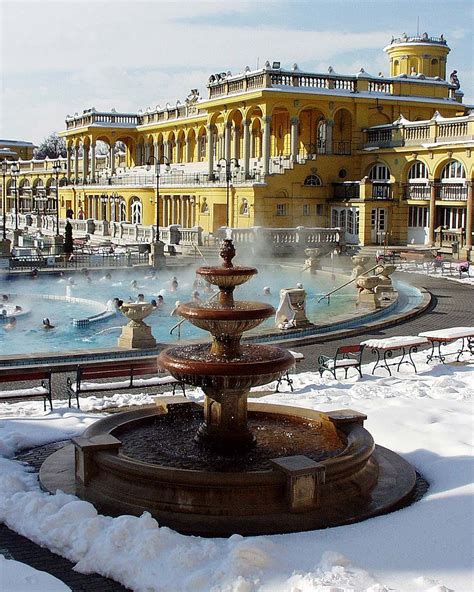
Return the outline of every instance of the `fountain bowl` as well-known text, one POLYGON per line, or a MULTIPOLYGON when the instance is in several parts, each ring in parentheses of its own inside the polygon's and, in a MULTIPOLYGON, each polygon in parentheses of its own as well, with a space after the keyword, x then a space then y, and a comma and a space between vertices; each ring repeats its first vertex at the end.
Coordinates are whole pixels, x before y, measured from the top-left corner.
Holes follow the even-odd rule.
POLYGON ((206 281, 213 285, 219 286, 223 288, 229 288, 237 286, 247 282, 250 278, 258 273, 256 268, 240 266, 232 267, 212 267, 202 266, 196 272, 197 274, 205 278, 206 281))

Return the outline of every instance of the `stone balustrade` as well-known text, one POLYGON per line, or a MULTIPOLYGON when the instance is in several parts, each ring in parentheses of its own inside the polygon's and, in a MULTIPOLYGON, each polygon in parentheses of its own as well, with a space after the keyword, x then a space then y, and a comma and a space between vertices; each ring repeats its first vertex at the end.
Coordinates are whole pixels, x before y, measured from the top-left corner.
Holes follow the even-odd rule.
POLYGON ((416 145, 431 143, 446 143, 452 140, 474 140, 474 115, 454 118, 444 118, 437 114, 430 120, 412 122, 401 117, 393 123, 386 126, 365 130, 365 137, 364 148, 379 148, 416 145))
MULTIPOLYGON (((304 227, 290 228, 278 228, 253 227, 249 228, 232 228, 232 235, 234 244, 245 247, 246 246, 255 253, 265 253, 269 255, 282 254, 294 254, 303 253, 306 248, 318 246, 328 246, 332 245, 336 248, 344 248, 345 244, 345 239, 344 232, 337 228, 308 228, 304 227)), ((219 238, 223 239, 226 233, 226 229, 222 228, 218 233, 219 238)))

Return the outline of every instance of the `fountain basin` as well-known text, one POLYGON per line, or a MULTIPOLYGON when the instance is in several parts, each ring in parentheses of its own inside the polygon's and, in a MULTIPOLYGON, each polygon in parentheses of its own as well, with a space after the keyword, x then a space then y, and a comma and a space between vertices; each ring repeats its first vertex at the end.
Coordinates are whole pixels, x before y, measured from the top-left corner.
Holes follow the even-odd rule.
MULTIPOLYGON (((363 427, 364 416, 348 410, 324 414, 311 410, 284 406, 249 403, 249 417, 262 424, 269 414, 296 423, 303 421, 318 430, 318 425, 332 423, 343 449, 331 449, 329 457, 318 457, 317 462, 308 459, 322 478, 316 479, 311 487, 306 476, 281 470, 282 458, 270 459, 269 467, 258 470, 209 470, 188 468, 141 461, 126 454, 121 445, 121 437, 150 423, 167 412, 163 407, 150 408, 106 417, 89 428, 83 438, 76 439, 76 471, 73 446, 68 446, 50 456, 41 466, 40 477, 42 485, 51 492, 59 488, 91 501, 104 513, 138 515, 148 510, 160 523, 184 533, 206 536, 253 535, 302 531, 356 522, 397 508, 409 498, 415 485, 415 472, 409 464, 391 451, 375 445, 371 436, 363 427)), ((168 409, 176 408, 179 422, 179 407, 201 407, 194 403, 174 403, 168 400, 168 409)), ((309 453, 306 445, 301 452, 309 453)), ((308 458, 296 455, 289 458, 308 458)))
POLYGON ((242 389, 266 384, 277 379, 287 370, 296 364, 294 358, 289 351, 270 346, 250 344, 240 344, 240 353, 227 360, 210 353, 209 344, 194 344, 186 346, 178 346, 167 349, 160 354, 159 361, 173 376, 195 386, 204 387, 242 389))
POLYGON ((235 287, 247 282, 251 277, 257 274, 257 269, 250 267, 239 266, 231 267, 212 267, 202 266, 196 272, 197 274, 205 278, 210 284, 219 286, 225 288, 235 287))

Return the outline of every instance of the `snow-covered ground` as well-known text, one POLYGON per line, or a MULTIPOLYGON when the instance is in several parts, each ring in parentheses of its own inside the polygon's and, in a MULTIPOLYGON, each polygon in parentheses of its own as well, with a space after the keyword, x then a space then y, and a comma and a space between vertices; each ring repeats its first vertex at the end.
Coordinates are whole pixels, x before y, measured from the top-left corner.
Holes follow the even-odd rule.
POLYGON ((436 268, 431 264, 425 264, 406 262, 396 264, 397 271, 401 271, 409 273, 417 273, 427 275, 431 277, 443 278, 460 283, 474 285, 474 265, 470 265, 468 274, 464 273, 460 276, 458 271, 447 262, 443 263, 443 267, 436 268))
MULTIPOLYGON (((60 492, 49 496, 39 489, 36 475, 24 464, 10 459, 18 450, 79 434, 103 414, 89 413, 92 408, 152 402, 152 397, 123 394, 108 398, 84 398, 81 411, 55 405, 54 413, 43 413, 41 401, 0 405, 0 518, 14 530, 74 562, 78 572, 96 572, 113 578, 136 591, 249 592, 446 592, 450 590, 466 592, 474 589, 472 576, 473 494, 473 430, 474 360, 457 364, 427 366, 425 353, 416 354, 418 374, 407 366, 390 378, 380 369, 373 378, 369 373, 372 366, 364 367, 364 377, 338 381, 312 373, 299 374, 295 378, 295 392, 269 395, 258 400, 326 410, 348 407, 368 414, 366 426, 377 442, 398 452, 418 469, 430 483, 430 490, 421 501, 400 511, 349 526, 303 533, 245 538, 235 535, 227 539, 204 539, 184 536, 158 524, 150 515, 113 517, 99 516, 91 504, 60 492)), ((30 590, 45 592, 56 588, 39 586, 30 590)), ((18 589, 2 586, 5 592, 18 589)))
POLYGON ((39 571, 29 566, 17 561, 6 559, 0 553, 0 589, 4 592, 70 592, 70 588, 56 578, 45 572, 39 571))

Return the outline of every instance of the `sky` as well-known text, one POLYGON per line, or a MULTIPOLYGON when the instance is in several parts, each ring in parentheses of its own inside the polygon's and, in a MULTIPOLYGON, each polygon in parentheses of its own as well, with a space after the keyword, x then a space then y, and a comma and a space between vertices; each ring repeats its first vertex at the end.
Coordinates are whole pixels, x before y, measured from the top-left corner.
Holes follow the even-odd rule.
POLYGON ((388 58, 382 50, 394 36, 416 34, 418 18, 420 31, 437 37, 443 32, 451 49, 448 59, 448 73, 456 69, 465 95, 464 103, 474 104, 474 0, 269 0, 204 2, 199 0, 96 0, 0 0, 0 53, 1 75, 0 100, 0 138, 25 140, 38 143, 52 132, 64 129, 65 116, 91 108, 130 112, 184 100, 192 88, 199 88, 202 97, 207 97, 206 83, 211 73, 224 71, 241 72, 248 64, 252 70, 268 61, 280 61, 283 67, 291 68, 295 62, 303 70, 326 72, 330 65, 339 73, 352 74, 362 67, 368 72, 389 74, 388 58))

